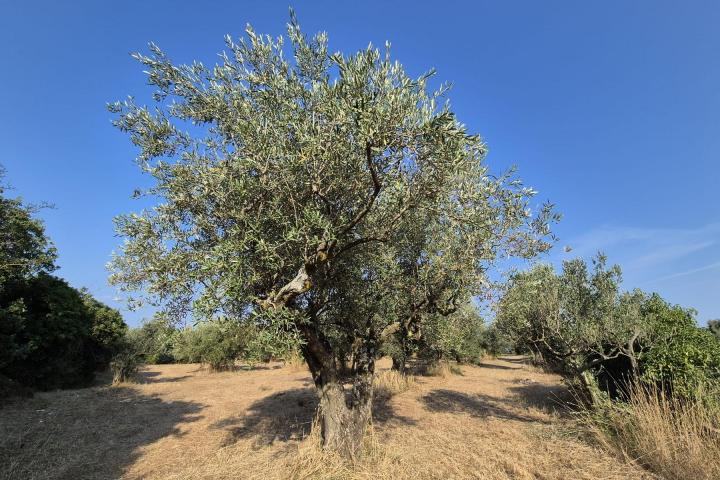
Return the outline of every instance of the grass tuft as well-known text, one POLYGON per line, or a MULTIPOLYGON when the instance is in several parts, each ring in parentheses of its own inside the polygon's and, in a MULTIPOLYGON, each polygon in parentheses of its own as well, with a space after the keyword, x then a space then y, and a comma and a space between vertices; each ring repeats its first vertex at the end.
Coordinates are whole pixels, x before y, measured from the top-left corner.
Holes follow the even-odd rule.
POLYGON ((698 480, 715 480, 720 478, 720 406, 716 403, 704 401, 700 395, 697 399, 684 399, 650 391, 642 385, 635 385, 629 404, 614 403, 604 407, 600 413, 592 417, 595 433, 605 447, 642 466, 668 480, 683 480, 691 478, 698 480))
POLYGON ((416 383, 415 377, 411 375, 403 374, 395 370, 385 370, 375 374, 373 381, 374 396, 380 398, 389 398, 393 396, 406 391, 413 387, 416 383))
POLYGON ((426 370, 426 375, 430 376, 434 376, 444 378, 450 377, 452 375, 463 375, 462 369, 457 365, 446 361, 442 361, 428 366, 426 370))

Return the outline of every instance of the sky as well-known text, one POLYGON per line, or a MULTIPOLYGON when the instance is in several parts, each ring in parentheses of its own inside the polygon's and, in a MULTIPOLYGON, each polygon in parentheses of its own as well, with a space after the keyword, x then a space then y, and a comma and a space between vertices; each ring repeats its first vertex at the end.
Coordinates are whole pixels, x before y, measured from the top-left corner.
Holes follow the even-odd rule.
POLYGON ((374 1, 352 2, 326 1, 170 1, 0 1, 0 161, 16 194, 31 202, 52 202, 56 207, 40 213, 59 252, 59 275, 77 287, 85 286, 101 300, 121 309, 130 325, 138 325, 148 311, 127 312, 107 282, 106 264, 123 240, 114 235, 112 217, 141 208, 131 192, 148 183, 133 161, 137 152, 125 135, 113 128, 106 104, 133 94, 140 102, 149 102, 150 89, 139 64, 129 57, 131 52, 147 52, 147 42, 154 41, 175 61, 215 63, 224 47, 223 36, 241 37, 248 22, 260 33, 283 35, 292 5, 305 32, 327 31, 332 51, 350 52, 391 41, 393 54, 413 76, 435 67, 438 80, 453 82, 449 98, 460 120, 489 144, 488 164, 497 173, 515 164, 522 179, 539 192, 537 200, 554 202, 564 219, 553 229, 560 241, 545 260, 556 264, 578 255, 588 259, 601 250, 624 270, 624 287, 656 291, 671 302, 698 309, 698 322, 720 317, 720 161, 720 1, 495 1, 374 1))

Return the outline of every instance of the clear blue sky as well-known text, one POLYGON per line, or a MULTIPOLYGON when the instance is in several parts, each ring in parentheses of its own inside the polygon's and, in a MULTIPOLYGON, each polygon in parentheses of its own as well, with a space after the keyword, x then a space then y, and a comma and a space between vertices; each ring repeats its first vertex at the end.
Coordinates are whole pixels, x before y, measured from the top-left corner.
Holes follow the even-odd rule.
MULTIPOLYGON (((306 32, 328 31, 332 50, 348 52, 390 40, 395 56, 415 75, 435 66, 439 79, 455 83, 450 98, 462 121, 485 138, 490 147, 489 162, 497 171, 516 163, 522 177, 565 215, 556 229, 561 241, 549 260, 556 261, 576 255, 590 256, 600 248, 624 268, 625 286, 657 291, 671 301, 698 309, 700 322, 720 316, 720 162, 720 2, 620 1, 525 1, 295 2, 300 22, 306 32), (566 244, 574 248, 568 255, 561 250, 566 244)), ((249 21, 260 33, 283 34, 290 2, 76 1, 0 1, 0 159, 17 194, 32 202, 49 201, 57 207, 42 214, 59 251, 59 274, 76 286, 86 286, 102 300, 117 306, 114 290, 107 285, 105 264, 121 240, 113 236, 112 217, 139 208, 129 195, 145 181, 132 161, 136 153, 128 138, 113 128, 105 104, 131 94, 145 100, 149 92, 140 66, 128 56, 131 51, 146 51, 146 42, 155 41, 175 60, 213 63, 223 48, 223 34, 240 36, 249 21)), ((125 313, 130 324, 137 324, 142 313, 125 313)))

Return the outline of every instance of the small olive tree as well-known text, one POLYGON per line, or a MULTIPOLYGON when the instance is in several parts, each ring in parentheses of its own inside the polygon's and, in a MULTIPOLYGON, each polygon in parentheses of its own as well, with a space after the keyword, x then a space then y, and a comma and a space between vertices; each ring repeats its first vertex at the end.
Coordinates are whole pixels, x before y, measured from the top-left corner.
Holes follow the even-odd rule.
POLYGON ((477 282, 481 266, 497 242, 534 242, 547 234, 548 207, 532 218, 527 203, 534 193, 508 177, 492 178, 483 162, 486 146, 457 121, 448 104, 438 105, 445 88, 430 94, 426 87, 429 74, 413 79, 388 54, 371 47, 351 55, 329 54, 325 33, 307 39, 293 19, 288 28, 292 56, 286 56, 283 37, 259 36, 248 26, 246 38, 238 42, 226 37, 227 49, 216 66, 173 64, 159 48, 151 44, 151 55, 135 55, 148 71, 149 83, 155 86, 156 109, 136 105, 132 99, 109 106, 118 116, 116 123, 140 149, 138 164, 156 183, 145 194, 159 201, 155 208, 117 218, 117 231, 128 239, 112 263, 112 280, 124 289, 145 292, 138 300, 154 301, 169 315, 182 316, 191 312, 203 319, 217 314, 252 323, 282 342, 283 335, 297 337, 320 396, 319 417, 324 446, 350 456, 356 454, 371 412, 373 365, 383 339, 393 334, 400 313, 411 315, 412 287, 419 284, 397 262, 402 243, 443 245, 443 241, 426 241, 424 237, 455 232, 454 240, 469 239, 462 257, 456 255, 461 246, 414 253, 451 273, 460 260, 468 265, 463 281, 431 295, 434 305, 466 297, 468 291, 450 292, 477 282))

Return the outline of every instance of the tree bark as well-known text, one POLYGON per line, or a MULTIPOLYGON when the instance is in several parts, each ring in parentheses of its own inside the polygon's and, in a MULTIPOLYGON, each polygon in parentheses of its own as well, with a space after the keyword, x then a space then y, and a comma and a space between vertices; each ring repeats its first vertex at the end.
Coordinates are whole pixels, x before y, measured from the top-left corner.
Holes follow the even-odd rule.
POLYGON ((354 349, 354 363, 347 373, 344 369, 338 369, 329 342, 311 325, 303 324, 298 327, 305 341, 301 348, 302 353, 309 367, 320 398, 320 402, 317 414, 320 427, 323 449, 336 452, 349 459, 360 457, 364 433, 371 420, 372 415, 373 379, 377 340, 372 334, 358 342, 354 349))
POLYGON ((318 412, 323 448, 336 452, 346 458, 354 459, 360 456, 362 451, 362 443, 365 431, 371 420, 372 412, 372 375, 364 375, 356 379, 353 387, 347 391, 340 382, 334 381, 327 384, 320 388, 320 403, 318 412))
POLYGON ((598 386, 595 378, 591 372, 586 370, 579 373, 580 384, 582 388, 582 394, 587 405, 592 407, 599 404, 602 397, 602 394, 598 386))

